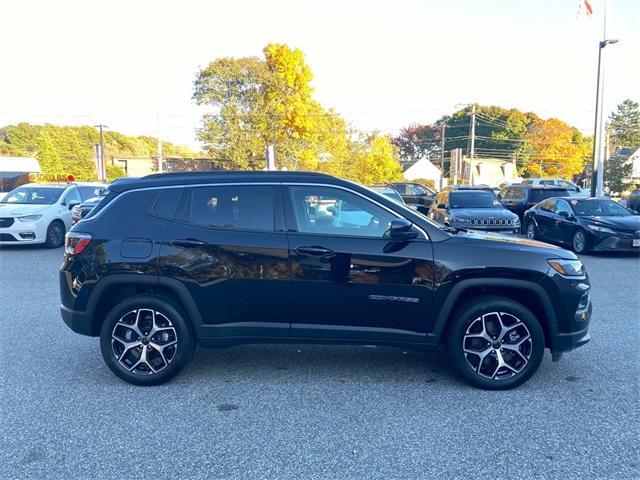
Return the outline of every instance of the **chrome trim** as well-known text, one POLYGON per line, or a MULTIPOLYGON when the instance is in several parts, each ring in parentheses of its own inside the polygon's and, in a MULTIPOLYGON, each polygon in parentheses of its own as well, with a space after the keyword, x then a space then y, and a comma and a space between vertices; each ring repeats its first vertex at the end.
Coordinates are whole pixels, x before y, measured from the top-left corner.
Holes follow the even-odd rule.
MULTIPOLYGON (((142 191, 181 188, 216 186, 278 185, 281 186, 316 186, 334 188, 344 190, 361 197, 371 202, 395 215, 407 219, 402 214, 361 193, 340 185, 310 182, 272 182, 215 182, 181 185, 173 185, 150 187, 144 187, 136 188, 122 192, 116 196, 117 197, 94 215, 88 218, 83 218, 78 224, 85 222, 90 222, 98 218, 121 198, 130 193, 142 191)), ((416 229, 423 235, 425 240, 430 240, 429 236, 425 230, 414 222, 411 222, 416 229)))

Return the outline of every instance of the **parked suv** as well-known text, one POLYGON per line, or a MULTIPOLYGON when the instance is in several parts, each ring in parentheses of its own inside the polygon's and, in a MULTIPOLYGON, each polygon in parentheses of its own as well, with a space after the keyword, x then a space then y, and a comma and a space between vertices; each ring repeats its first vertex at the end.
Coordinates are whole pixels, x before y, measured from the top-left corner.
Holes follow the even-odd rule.
POLYGON ((569 193, 566 188, 551 186, 543 186, 516 184, 507 187, 500 192, 500 198, 505 207, 517 215, 522 223, 525 212, 529 209, 547 198, 569 196, 569 193))
POLYGON ((66 235, 65 257, 60 270, 61 315, 74 332, 98 337, 105 362, 120 379, 143 386, 167 382, 189 363, 196 345, 222 347, 250 343, 304 343, 375 344, 427 350, 444 345, 457 372, 469 383, 485 389, 508 389, 527 381, 540 366, 546 346, 556 361, 562 353, 587 343, 591 310, 589 278, 574 253, 541 242, 444 229, 413 210, 365 187, 322 174, 291 172, 205 172, 185 174, 158 174, 111 186, 104 199, 66 235))
POLYGON ((583 189, 574 183, 564 179, 558 178, 527 178, 522 181, 522 184, 540 186, 555 186, 567 189, 569 195, 577 197, 589 197, 591 192, 587 189, 583 189))
POLYGON ((429 212, 429 217, 441 224, 452 227, 496 232, 506 234, 517 234, 520 230, 520 221, 517 215, 507 210, 498 198, 493 192, 479 189, 459 189, 461 190, 445 191, 439 193, 429 212))
POLYGON ((404 201, 409 207, 413 208, 426 215, 435 197, 436 192, 421 184, 408 182, 397 182, 388 184, 400 194, 404 201))

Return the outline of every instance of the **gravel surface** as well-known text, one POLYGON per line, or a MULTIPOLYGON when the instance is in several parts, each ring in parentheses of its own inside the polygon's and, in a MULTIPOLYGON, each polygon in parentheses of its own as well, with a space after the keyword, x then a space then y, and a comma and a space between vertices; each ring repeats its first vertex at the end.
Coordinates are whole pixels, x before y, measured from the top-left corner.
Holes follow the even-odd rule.
POLYGON ((57 270, 61 262, 62 250, 0 247, 0 478, 125 478, 143 475, 153 478, 295 479, 522 478, 603 479, 636 478, 640 477, 639 432, 640 259, 636 257, 587 256, 583 258, 593 282, 592 342, 553 364, 548 353, 536 377, 513 392, 484 392, 464 385, 454 377, 442 353, 427 354, 383 348, 289 345, 240 346, 224 350, 198 350, 191 365, 170 384, 151 388, 133 387, 118 380, 103 364, 97 340, 72 333, 59 317, 57 270))

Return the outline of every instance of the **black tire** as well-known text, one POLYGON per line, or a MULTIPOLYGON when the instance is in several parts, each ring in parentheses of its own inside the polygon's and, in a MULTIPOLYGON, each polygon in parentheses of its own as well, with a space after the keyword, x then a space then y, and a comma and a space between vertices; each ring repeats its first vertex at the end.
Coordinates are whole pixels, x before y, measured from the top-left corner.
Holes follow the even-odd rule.
POLYGON ((126 382, 137 385, 150 386, 162 384, 172 379, 191 361, 195 347, 195 336, 183 313, 171 303, 161 297, 144 294, 131 297, 116 305, 108 314, 101 328, 100 345, 104 361, 113 373, 126 382), (156 335, 146 336, 149 331, 149 320, 154 325, 159 325, 162 329, 156 335), (141 338, 128 324, 135 320, 137 330, 144 334, 141 338), (125 349, 125 340, 139 345, 125 349), (124 339, 120 341, 113 340, 112 335, 124 339), (116 355, 116 351, 121 354, 121 360, 116 355), (162 335, 167 338, 161 338, 157 335, 162 335), (175 345, 169 345, 175 340, 175 345), (132 364, 135 368, 129 369, 132 364), (144 353, 144 359, 140 359, 144 353), (142 351, 146 348, 147 352, 142 351))
POLYGON ((47 230, 47 234, 45 244, 46 248, 58 248, 64 245, 66 229, 64 223, 59 220, 54 220, 49 226, 47 230))
POLYGON ((534 240, 538 238, 537 229, 535 224, 534 221, 529 221, 527 224, 525 231, 527 238, 534 240))
POLYGON ((574 251, 579 254, 585 253, 589 251, 587 237, 584 231, 579 229, 574 232, 572 239, 572 247, 574 251))
POLYGON ((530 310, 520 303, 505 297, 487 295, 471 300, 457 309, 449 326, 446 344, 450 361, 461 378, 471 385, 479 388, 493 390, 504 390, 514 388, 526 382, 538 369, 544 356, 544 334, 539 322, 530 310), (515 318, 518 322, 513 323, 503 336, 510 348, 505 346, 499 335, 492 337, 491 343, 479 338, 469 338, 468 334, 474 336, 476 332, 471 331, 480 323, 484 332, 490 332, 488 326, 492 324, 496 314, 500 324, 510 322, 515 318), (468 351, 475 348, 472 344, 479 340, 481 344, 483 358, 478 354, 464 352, 465 347, 468 351), (510 368, 499 366, 498 359, 505 360, 510 368), (512 353, 515 348, 519 349, 520 354, 512 353), (495 373, 491 379, 491 372, 495 369, 495 373), (526 332, 531 340, 526 340, 526 332), (518 344, 518 339, 525 339, 518 344))

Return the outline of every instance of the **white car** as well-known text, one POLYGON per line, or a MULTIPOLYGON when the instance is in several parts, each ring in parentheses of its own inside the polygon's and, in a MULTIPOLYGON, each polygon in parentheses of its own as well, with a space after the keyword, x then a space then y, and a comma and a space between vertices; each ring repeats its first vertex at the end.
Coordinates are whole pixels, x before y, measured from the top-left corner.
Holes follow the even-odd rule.
POLYGON ((590 196, 590 192, 588 189, 584 189, 578 186, 574 183, 564 179, 558 178, 527 178, 522 181, 522 184, 536 185, 547 186, 556 186, 560 187, 565 188, 569 191, 569 195, 581 198, 590 196))
POLYGON ((37 244, 44 244, 50 248, 56 248, 63 245, 66 231, 71 227, 71 209, 85 199, 95 196, 95 192, 105 186, 98 184, 45 184, 35 183, 20 186, 8 192, 0 202, 0 245, 37 244))

